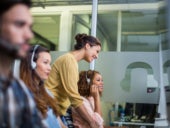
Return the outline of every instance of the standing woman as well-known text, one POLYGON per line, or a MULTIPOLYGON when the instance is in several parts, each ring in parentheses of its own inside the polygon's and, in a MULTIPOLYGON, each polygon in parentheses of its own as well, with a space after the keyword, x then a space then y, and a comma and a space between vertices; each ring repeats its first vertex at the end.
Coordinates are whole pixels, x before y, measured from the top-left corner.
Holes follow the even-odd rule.
MULTIPOLYGON (((93 70, 89 70, 87 71, 81 71, 79 75, 78 88, 78 90, 83 99, 83 103, 87 111, 90 115, 96 122, 99 126, 99 128, 103 128, 103 120, 102 116, 100 100, 100 96, 102 95, 103 89, 103 80, 101 74, 97 71, 93 70)), ((73 122, 76 128, 87 128, 90 126, 85 122, 84 122, 82 118, 80 118, 79 112, 78 114, 74 108, 72 109, 73 121, 73 122)))
POLYGON ((78 91, 78 88, 77 83, 79 79, 78 64, 79 61, 84 60, 88 62, 92 62, 93 60, 98 58, 98 55, 101 49, 101 45, 100 41, 96 38, 92 36, 85 34, 77 34, 75 37, 76 43, 74 47, 75 50, 69 52, 59 57, 54 63, 52 67, 52 69, 48 78, 46 82, 45 81, 45 86, 52 92, 59 105, 59 109, 58 110, 59 114, 63 117, 66 113, 66 112, 70 105, 76 109, 80 114, 84 120, 84 121, 88 123, 90 127, 88 128, 98 128, 98 126, 95 122, 87 112, 83 104, 83 100, 78 91))
POLYGON ((44 80, 46 80, 51 70, 51 65, 50 67, 51 61, 51 56, 48 49, 39 45, 32 46, 26 58, 21 61, 20 72, 21 79, 25 82, 27 86, 31 91, 33 94, 34 99, 36 103, 38 109, 41 113, 44 118, 45 121, 49 127, 50 128, 61 128, 60 123, 62 123, 63 122, 59 120, 61 119, 56 117, 58 117, 57 106, 56 101, 51 97, 47 91, 44 86, 44 80))

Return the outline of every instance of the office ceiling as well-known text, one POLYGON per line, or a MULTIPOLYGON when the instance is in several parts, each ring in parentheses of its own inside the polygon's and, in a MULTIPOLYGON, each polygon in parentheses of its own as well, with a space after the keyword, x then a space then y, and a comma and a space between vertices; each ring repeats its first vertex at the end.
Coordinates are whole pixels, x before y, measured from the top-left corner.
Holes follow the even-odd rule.
MULTIPOLYGON (((92 4, 92 1, 94 0, 33 0, 33 6, 56 6, 59 5, 57 6, 65 5, 63 6, 68 5, 85 5, 92 4)), ((98 3, 101 4, 120 4, 135 3, 151 3, 160 1, 164 1, 162 0, 98 0, 98 3)))

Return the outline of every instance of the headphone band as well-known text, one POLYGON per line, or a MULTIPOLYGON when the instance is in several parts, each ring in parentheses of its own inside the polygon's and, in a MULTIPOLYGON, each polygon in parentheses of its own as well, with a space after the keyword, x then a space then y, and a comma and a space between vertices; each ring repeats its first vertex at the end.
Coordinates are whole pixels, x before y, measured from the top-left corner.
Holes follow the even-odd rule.
POLYGON ((36 63, 34 61, 35 53, 39 46, 40 45, 35 45, 32 53, 31 60, 31 65, 32 69, 35 69, 36 65, 36 63))
POLYGON ((86 71, 86 80, 89 85, 90 83, 90 78, 88 78, 87 74, 88 76, 88 71, 86 71))

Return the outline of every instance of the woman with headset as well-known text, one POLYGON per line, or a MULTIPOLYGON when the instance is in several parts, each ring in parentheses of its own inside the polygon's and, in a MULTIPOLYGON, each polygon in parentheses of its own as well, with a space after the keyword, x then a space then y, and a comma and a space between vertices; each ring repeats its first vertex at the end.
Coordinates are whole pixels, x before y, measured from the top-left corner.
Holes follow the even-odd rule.
MULTIPOLYGON (((99 128, 103 128, 103 121, 101 109, 100 104, 100 96, 102 95, 103 89, 103 82, 102 75, 97 71, 93 70, 90 70, 86 71, 82 71, 79 73, 78 90, 83 99, 83 103, 87 111, 90 115, 95 121, 98 124, 99 128)), ((87 128, 90 126, 85 122, 83 120, 77 111, 73 108, 72 107, 72 111, 73 123, 76 128, 87 128)))
POLYGON ((26 58, 21 61, 20 70, 20 75, 21 79, 25 82, 27 86, 31 91, 32 93, 38 109, 41 113, 44 118, 44 120, 47 124, 49 128, 59 128, 63 127, 64 128, 64 126, 61 121, 59 115, 58 117, 57 106, 56 102, 52 96, 47 91, 44 86, 44 80, 46 80, 51 70, 51 57, 50 53, 48 49, 39 45, 34 45, 36 46, 32 46, 26 58))

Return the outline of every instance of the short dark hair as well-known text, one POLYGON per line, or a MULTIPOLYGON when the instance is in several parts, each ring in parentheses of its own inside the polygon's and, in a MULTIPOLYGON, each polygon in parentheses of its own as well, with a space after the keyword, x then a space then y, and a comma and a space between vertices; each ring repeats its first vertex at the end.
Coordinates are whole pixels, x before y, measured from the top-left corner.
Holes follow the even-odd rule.
POLYGON ((0 17, 1 17, 3 13, 7 11, 12 7, 17 4, 23 4, 30 8, 32 4, 31 0, 0 0, 0 17))

